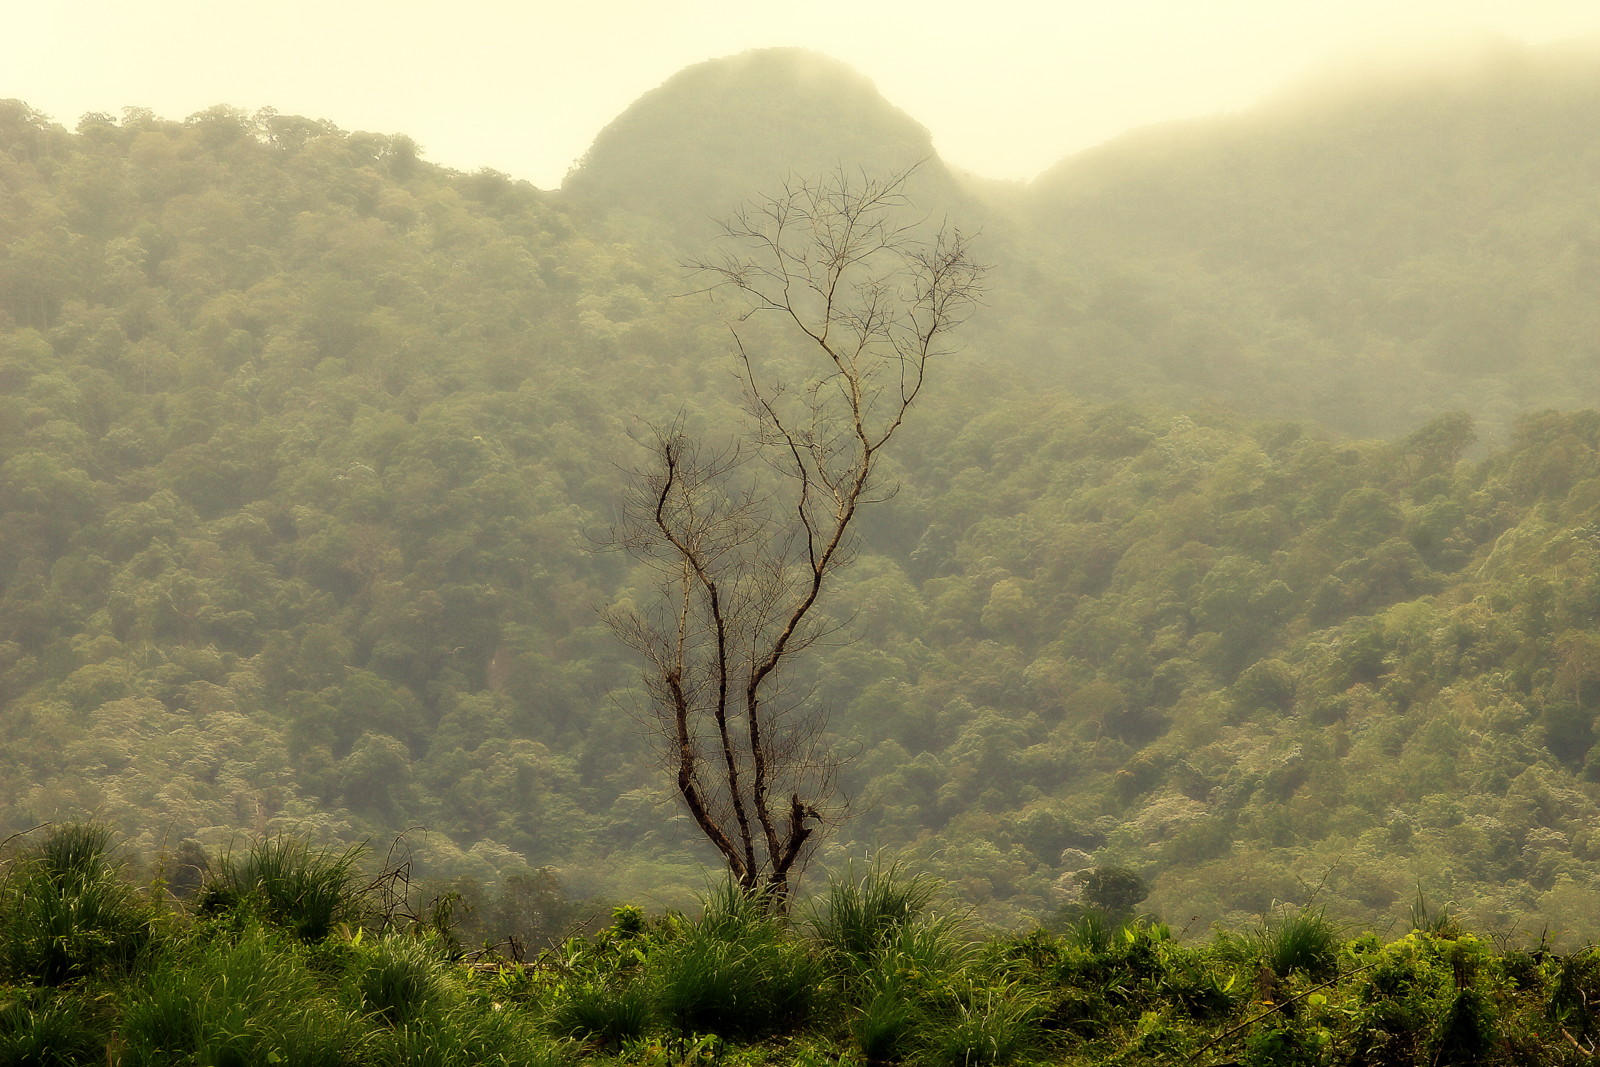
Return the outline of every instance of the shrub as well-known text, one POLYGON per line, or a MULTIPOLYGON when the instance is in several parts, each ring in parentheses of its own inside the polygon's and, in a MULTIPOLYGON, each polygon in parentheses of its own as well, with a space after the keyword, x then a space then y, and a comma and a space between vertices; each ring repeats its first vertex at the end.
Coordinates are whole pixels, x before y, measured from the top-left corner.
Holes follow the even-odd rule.
POLYGON ((1478 1064, 1486 1061, 1495 1047, 1498 1034, 1497 1014, 1490 997, 1477 988, 1469 986, 1456 991, 1433 1033, 1431 1063, 1441 1066, 1478 1064))
POLYGON ((49 828, 38 842, 20 852, 0 885, 0 965, 17 980, 55 986, 106 969, 128 969, 154 943, 157 911, 124 879, 121 865, 112 859, 109 829, 89 824, 64 824, 49 828))
POLYGON ((312 848, 307 841, 278 835, 257 840, 242 857, 230 852, 221 857, 197 900, 201 914, 231 914, 254 917, 289 930, 304 941, 321 941, 341 923, 359 922, 367 912, 358 864, 366 848, 356 845, 342 852, 312 848))
POLYGON ((1325 1061, 1322 1056, 1326 1035, 1324 1031, 1307 1031, 1296 1028, 1267 1028, 1254 1032, 1246 1043, 1246 1049, 1241 1061, 1244 1067, 1318 1067, 1325 1061))
POLYGON ((1593 1043, 1600 1035, 1600 1018, 1593 1009, 1600 1001, 1600 950, 1591 948, 1562 958, 1557 963, 1547 1002, 1546 1012, 1551 1021, 1583 1040, 1593 1043))

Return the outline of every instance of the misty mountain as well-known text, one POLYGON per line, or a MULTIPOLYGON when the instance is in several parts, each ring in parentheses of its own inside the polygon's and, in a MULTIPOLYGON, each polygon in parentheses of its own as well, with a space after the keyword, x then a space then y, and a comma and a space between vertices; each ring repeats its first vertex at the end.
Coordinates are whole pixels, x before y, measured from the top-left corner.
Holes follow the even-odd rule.
POLYGON ((574 202, 625 211, 646 227, 665 224, 681 247, 698 246, 716 232, 715 223, 736 207, 794 177, 810 177, 838 170, 894 173, 922 163, 911 191, 921 211, 939 215, 958 205, 973 207, 936 155, 927 129, 883 98, 869 79, 837 60, 800 48, 760 49, 691 66, 639 99, 603 130, 561 188, 574 202))
MULTIPOLYGON (((824 861, 875 846, 919 850, 985 918, 1016 923, 1059 905, 1065 878, 1088 863, 1136 867, 1170 915, 1250 917, 1315 872, 1335 913, 1402 909, 1419 883, 1499 924, 1600 922, 1600 747, 1592 695, 1600 681, 1600 416, 1522 408, 1594 404, 1594 55, 1528 51, 1376 87, 1307 89, 1249 113, 1129 134, 1000 199, 926 161, 912 214, 982 221, 995 290, 914 410, 892 473, 901 490, 864 520, 862 555, 830 606, 842 628, 799 687, 827 704, 861 814, 824 861)), ((276 113, 91 116, 70 131, 12 101, 0 116, 0 833, 84 812, 117 820, 137 850, 225 846, 235 833, 309 827, 332 840, 378 839, 420 823, 417 872, 482 879, 553 865, 577 892, 627 895, 695 881, 695 851, 634 718, 637 674, 597 614, 644 594, 625 559, 598 551, 650 419, 717 427, 738 416, 723 323, 704 301, 679 299, 696 229, 791 172, 899 164, 927 154, 927 134, 840 64, 779 50, 692 67, 618 118, 561 192, 430 166, 409 142, 276 113)))
POLYGON ((1497 44, 1428 67, 1362 79, 1323 78, 1242 113, 1141 129, 1064 160, 1022 189, 956 177, 937 159, 926 129, 882 98, 868 79, 833 59, 794 49, 761 50, 693 66, 647 94, 604 130, 561 192, 575 209, 621 212, 620 230, 692 254, 734 206, 788 178, 835 169, 891 170, 924 160, 912 192, 920 211, 983 230, 997 270, 991 309, 975 326, 990 356, 1037 382, 1104 399, 1152 398, 1181 406, 1205 399, 1263 416, 1308 419, 1357 435, 1404 433, 1446 410, 1468 410, 1501 439, 1520 410, 1600 404, 1600 304, 1591 297, 1600 266, 1600 226, 1589 196, 1600 150, 1591 134, 1600 122, 1600 51, 1497 44))
POLYGON ((1450 408, 1468 409, 1502 433, 1517 409, 1594 404, 1600 396, 1600 303, 1592 297, 1600 268, 1600 221, 1592 209, 1593 176, 1600 171, 1600 50, 1532 49, 1502 44, 1428 68, 1363 81, 1318 81, 1242 114, 1145 129, 1065 160, 1033 183, 1026 216, 1053 263, 1080 279, 1079 308, 1028 335, 1039 363, 1062 362, 1062 380, 1106 357, 1097 330, 1078 341, 1072 319, 1112 321, 1125 336, 1122 353, 1146 375, 1250 409, 1311 418, 1357 432, 1397 432, 1450 408))

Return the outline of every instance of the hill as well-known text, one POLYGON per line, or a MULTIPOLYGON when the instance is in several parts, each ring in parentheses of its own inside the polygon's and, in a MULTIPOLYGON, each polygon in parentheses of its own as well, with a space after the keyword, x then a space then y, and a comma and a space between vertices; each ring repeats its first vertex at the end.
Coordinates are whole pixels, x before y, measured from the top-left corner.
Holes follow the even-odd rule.
MULTIPOLYGON (((893 471, 901 491, 865 519, 863 553, 829 608, 846 628, 804 681, 830 709, 861 815, 822 863, 875 846, 921 849, 985 919, 1012 924, 1055 912, 1085 868, 1131 867, 1167 915, 1241 918, 1315 890, 1333 911, 1373 918, 1403 908, 1415 889, 1469 906, 1484 924, 1592 929, 1600 867, 1595 713, 1600 417, 1515 405, 1599 402, 1576 367, 1593 302, 1578 291, 1592 220, 1582 213, 1589 143, 1550 125, 1545 147, 1478 114, 1494 98, 1515 118, 1587 115, 1590 60, 1532 56, 1439 82, 1304 99, 1228 120, 1148 133, 1074 162, 1010 205, 981 254, 998 262, 993 306, 918 403, 893 471), (1428 338, 1505 295, 1520 270, 1536 280, 1512 359, 1435 360, 1428 338), (1462 149, 1449 164, 1426 152, 1400 170, 1362 155, 1400 152, 1404 118, 1462 149), (1461 189, 1492 191, 1502 241, 1465 199, 1426 195, 1447 174, 1461 189), (1342 169, 1360 194, 1344 207, 1307 176, 1342 169), (1446 300, 1434 287, 1482 268, 1494 285, 1446 300), (1340 437, 1350 426, 1405 426, 1384 442, 1340 437)), ((379 838, 418 824, 417 872, 509 886, 529 867, 557 867, 572 893, 622 895, 696 881, 697 843, 661 787, 647 736, 626 713, 637 675, 597 612, 641 595, 642 577, 595 545, 610 523, 646 419, 717 427, 737 415, 722 324, 703 302, 677 299, 689 208, 651 206, 666 187, 628 169, 649 157, 694 185, 646 107, 612 130, 561 194, 429 166, 406 139, 345 132, 316 120, 215 109, 176 123, 139 111, 66 130, 12 102, 0 115, 0 656, 0 830, 90 812, 117 821, 142 853, 223 849, 237 832, 306 828, 335 841, 379 838)), ((695 69, 683 86, 764 83, 778 100, 813 61, 783 52, 695 69)), ((752 146, 703 196, 764 184, 789 142, 752 146)), ((865 83, 824 63, 819 99, 853 100, 865 83)), ((695 113, 676 78, 665 96, 668 128, 695 113)), ((913 148, 915 124, 865 102, 913 148)))
POLYGON ((1028 283, 1006 294, 1007 321, 1029 324, 1007 342, 1063 382, 1091 381, 1099 392, 1118 392, 1122 380, 1154 385, 1165 397, 1211 395, 1238 409, 1318 421, 1356 434, 1402 433, 1445 410, 1468 409, 1500 437, 1521 409, 1594 405, 1600 396, 1592 279, 1600 269, 1600 230, 1581 193, 1600 161, 1591 131, 1600 120, 1600 49, 1531 49, 1504 44, 1441 65, 1358 82, 1314 83, 1242 114, 1141 130, 1064 161, 1035 181, 1025 215, 1051 272, 1069 283, 1069 299, 1038 309, 1028 283))
POLYGON ((680 247, 696 247, 717 233, 715 222, 735 207, 795 176, 811 176, 838 170, 889 173, 923 163, 912 193, 925 212, 936 212, 967 200, 935 154, 927 129, 884 99, 868 79, 835 59, 800 49, 773 47, 690 66, 638 100, 603 130, 561 188, 576 203, 625 212, 631 218, 623 225, 666 226, 680 247))

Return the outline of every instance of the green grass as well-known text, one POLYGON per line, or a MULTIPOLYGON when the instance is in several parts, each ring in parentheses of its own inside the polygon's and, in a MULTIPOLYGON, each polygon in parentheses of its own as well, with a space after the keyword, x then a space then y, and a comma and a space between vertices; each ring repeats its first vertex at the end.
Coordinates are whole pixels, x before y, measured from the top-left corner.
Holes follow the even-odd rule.
POLYGON ((197 1064, 215 1065, 284 1063, 317 1067, 335 1067, 360 1057, 365 1026, 357 1013, 340 1009, 316 981, 298 944, 269 929, 250 928, 232 938, 196 939, 157 965, 130 994, 118 1032, 126 1045, 124 1062, 130 1065, 197 1064))
POLYGON ((923 1062, 930 1067, 997 1067, 1014 1062, 1037 1045, 1040 1035, 1035 1024, 1042 1009, 1037 997, 1011 983, 994 983, 965 991, 946 1015, 936 1020, 924 1042, 923 1062))
MULTIPOLYGON (((339 928, 315 943, 292 921, 268 922, 260 897, 208 920, 175 900, 164 918, 127 885, 102 832, 63 828, 16 852, 2 882, 10 920, 0 939, 33 946, 43 935, 17 923, 19 903, 50 891, 82 899, 114 882, 133 894, 140 931, 158 930, 159 940, 118 963, 15 975, 0 987, 0 1066, 112 1063, 124 1067, 302 1064, 308 1067, 464 1067, 480 1065, 698 1067, 841 1063, 867 1067, 1006 1067, 1013 1064, 1154 1067, 1183 1063, 1235 1063, 1261 1067, 1334 1067, 1514 1063, 1531 1067, 1572 1067, 1595 1060, 1600 953, 1493 947, 1454 924, 1447 935, 1419 929, 1387 943, 1372 934, 1348 940, 1317 910, 1284 911, 1255 929, 1185 946, 1161 923, 1140 921, 1085 937, 978 935, 923 897, 854 873, 804 925, 790 922, 771 900, 720 885, 695 918, 618 909, 616 924, 524 965, 466 966, 428 937, 339 928)), ((357 888, 360 880, 348 869, 334 884, 357 888)))
POLYGON ((221 857, 199 893, 198 906, 203 914, 255 917, 291 931, 304 941, 321 941, 342 924, 355 924, 368 916, 360 863, 366 848, 357 845, 341 852, 313 847, 306 841, 284 835, 258 839, 242 854, 228 852, 221 857))
POLYGON ((150 903, 125 879, 122 865, 113 857, 108 829, 88 824, 65 824, 47 828, 39 839, 19 850, 0 882, 0 968, 13 979, 58 986, 105 970, 127 971, 154 945, 159 917, 150 903))
POLYGON ((645 1034, 651 1026, 654 1016, 654 1007, 648 990, 639 982, 612 980, 586 982, 568 990, 551 1011, 550 1026, 558 1035, 596 1043, 602 1049, 614 1051, 645 1034))
POLYGON ((103 1055, 105 1040, 91 1013, 90 1006, 83 999, 48 990, 0 990, 0 1067, 21 1067, 25 1065, 49 1067, 90 1062, 103 1055))
POLYGON ((391 1026, 405 1026, 427 1016, 429 1012, 449 1005, 453 999, 452 970, 434 947, 420 939, 391 935, 363 945, 350 971, 349 981, 355 997, 363 1011, 391 1026))
POLYGON ((680 1035, 707 1033, 742 1038, 790 1031, 803 1024, 811 1014, 823 976, 822 966, 807 944, 789 935, 784 919, 761 894, 747 894, 729 880, 712 892, 705 901, 700 919, 681 924, 650 960, 649 973, 659 1014, 680 1035))
POLYGON ((833 965, 862 970, 874 966, 902 929, 924 917, 937 895, 938 884, 928 877, 907 872, 902 865, 875 859, 858 874, 854 864, 848 865, 841 876, 831 879, 827 891, 813 909, 810 923, 814 936, 833 965))
POLYGON ((1315 980, 1325 980, 1336 973, 1342 936, 1341 931, 1320 909, 1304 908, 1283 912, 1265 923, 1260 937, 1263 962, 1277 977, 1286 978, 1294 974, 1303 974, 1315 980))

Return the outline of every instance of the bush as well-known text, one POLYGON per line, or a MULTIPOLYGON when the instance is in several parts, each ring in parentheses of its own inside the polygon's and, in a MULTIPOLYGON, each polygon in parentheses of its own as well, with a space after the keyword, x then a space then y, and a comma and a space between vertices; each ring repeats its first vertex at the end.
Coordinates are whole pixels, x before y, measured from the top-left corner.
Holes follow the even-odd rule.
POLYGON ((1550 986, 1546 1012, 1551 1021, 1581 1039, 1592 1044, 1600 1035, 1600 1017, 1593 1009, 1600 1001, 1600 950, 1591 948, 1560 959, 1555 968, 1555 974, 1550 986))
POLYGON ((197 904, 202 914, 231 914, 259 919, 291 931, 304 941, 321 941, 341 923, 357 923, 368 915, 359 868, 365 846, 354 846, 341 853, 312 847, 304 840, 280 836, 258 839, 244 855, 224 854, 202 889, 197 904))
POLYGON ((1498 1031, 1497 1013, 1490 997, 1476 987, 1457 989, 1433 1034, 1431 1062, 1442 1067, 1450 1065, 1472 1065, 1485 1062, 1495 1048, 1498 1031))
POLYGON ((47 829, 41 839, 18 854, 0 886, 0 965, 16 980, 55 986, 107 969, 128 970, 154 942, 158 913, 123 877, 122 865, 112 859, 109 829, 91 824, 64 824, 47 829))

